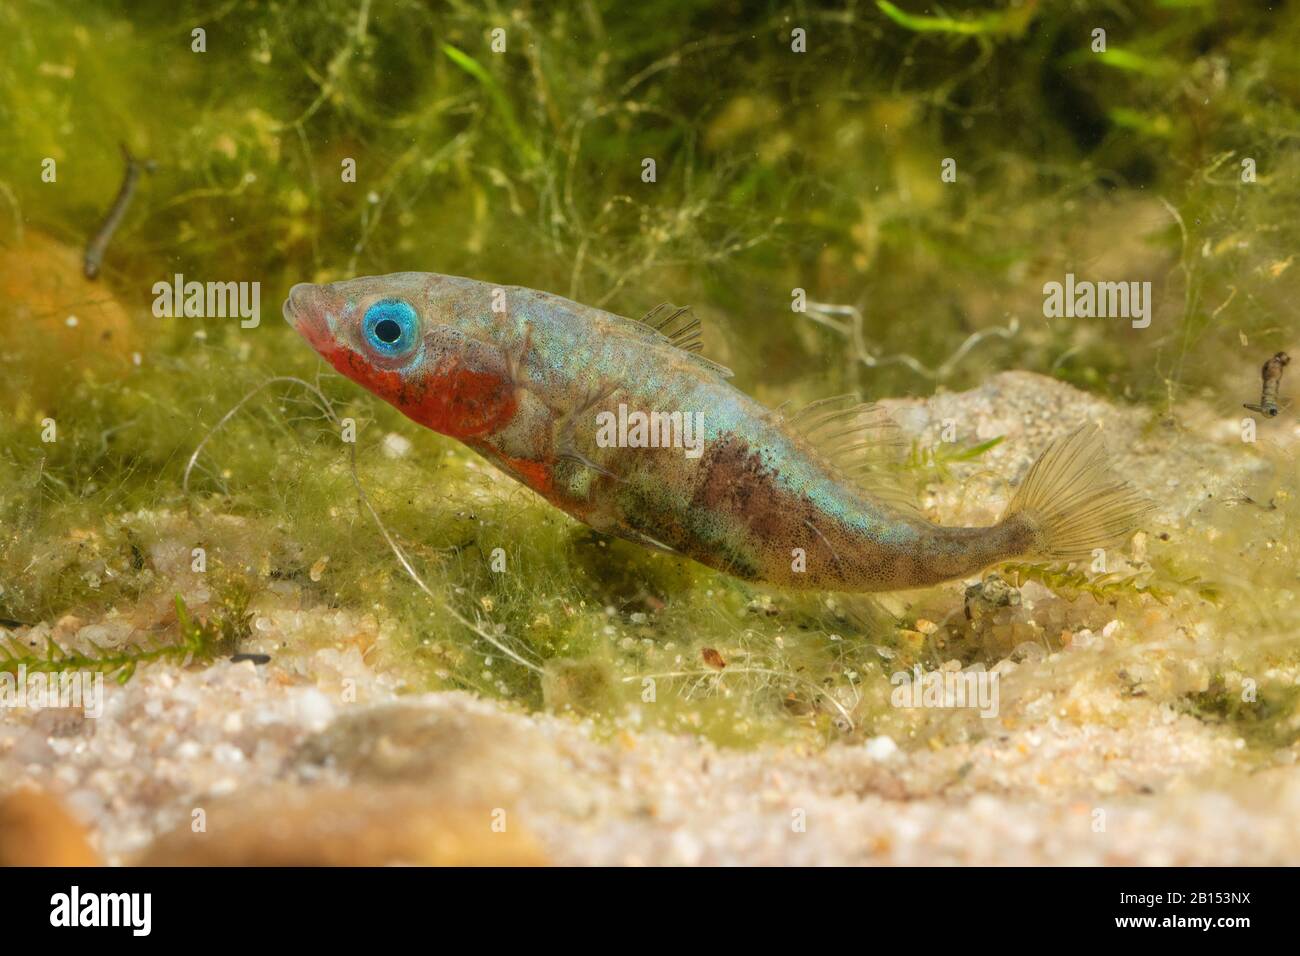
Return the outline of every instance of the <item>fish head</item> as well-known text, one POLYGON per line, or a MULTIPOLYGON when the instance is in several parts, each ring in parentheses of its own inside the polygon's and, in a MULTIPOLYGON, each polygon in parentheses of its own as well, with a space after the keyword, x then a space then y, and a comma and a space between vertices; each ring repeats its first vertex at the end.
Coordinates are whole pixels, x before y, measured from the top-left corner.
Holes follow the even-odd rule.
POLYGON ((424 284, 418 272, 386 276, 370 276, 323 284, 300 283, 293 286, 283 305, 283 316, 320 355, 349 377, 349 369, 365 364, 393 370, 416 367, 429 327, 435 324, 424 284))
POLYGON ((418 422, 443 433, 465 439, 497 428, 512 412, 513 389, 509 382, 509 365, 502 353, 479 334, 491 313, 490 285, 439 274, 410 272, 356 278, 321 284, 296 283, 281 308, 285 319, 338 372, 387 401, 418 422))

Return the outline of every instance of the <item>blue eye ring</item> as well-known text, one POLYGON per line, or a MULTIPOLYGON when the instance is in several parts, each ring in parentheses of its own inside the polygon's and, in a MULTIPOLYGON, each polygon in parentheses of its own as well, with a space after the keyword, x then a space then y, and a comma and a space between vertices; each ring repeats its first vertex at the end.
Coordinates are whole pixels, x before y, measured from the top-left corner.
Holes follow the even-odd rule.
POLYGON ((364 314, 362 328, 366 343, 377 352, 386 357, 402 357, 413 351, 417 343, 419 320, 415 309, 408 303, 399 299, 384 299, 371 304, 364 314))

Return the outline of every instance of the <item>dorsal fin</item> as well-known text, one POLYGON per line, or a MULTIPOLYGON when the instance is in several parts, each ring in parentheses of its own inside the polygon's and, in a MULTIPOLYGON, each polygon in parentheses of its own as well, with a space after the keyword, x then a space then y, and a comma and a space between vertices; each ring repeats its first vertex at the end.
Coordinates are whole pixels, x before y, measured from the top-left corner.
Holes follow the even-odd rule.
POLYGON ((805 443, 832 470, 876 499, 906 513, 920 514, 914 495, 902 480, 901 467, 907 446, 900 429, 885 409, 875 403, 864 403, 857 395, 845 394, 812 402, 789 414, 778 412, 791 435, 805 443))
POLYGON ((672 341, 675 346, 687 352, 697 352, 702 350, 702 324, 690 306, 677 307, 666 302, 658 305, 644 316, 641 320, 672 341))
POLYGON ((733 377, 733 371, 700 355, 703 346, 702 323, 689 306, 679 307, 666 302, 658 305, 643 316, 640 321, 677 348, 688 354, 693 360, 723 377, 733 377))

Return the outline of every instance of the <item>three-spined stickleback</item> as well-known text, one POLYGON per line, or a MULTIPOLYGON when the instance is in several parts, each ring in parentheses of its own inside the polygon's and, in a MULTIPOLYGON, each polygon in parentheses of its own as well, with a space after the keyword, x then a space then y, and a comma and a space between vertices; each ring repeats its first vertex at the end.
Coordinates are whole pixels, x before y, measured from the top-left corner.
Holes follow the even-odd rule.
POLYGON ((332 367, 428 428, 459 440, 560 509, 597 530, 682 555, 737 577, 792 588, 869 591, 913 588, 967 576, 1014 557, 1074 560, 1123 542, 1147 507, 1144 499, 1110 472, 1098 429, 1082 428, 1052 444, 1033 465, 998 524, 987 527, 944 527, 926 520, 898 489, 886 461, 898 430, 879 407, 844 398, 820 401, 789 415, 768 409, 731 385, 729 370, 698 355, 700 328, 688 311, 660 307, 642 323, 540 291, 442 275, 410 272, 292 288, 283 315, 332 367))

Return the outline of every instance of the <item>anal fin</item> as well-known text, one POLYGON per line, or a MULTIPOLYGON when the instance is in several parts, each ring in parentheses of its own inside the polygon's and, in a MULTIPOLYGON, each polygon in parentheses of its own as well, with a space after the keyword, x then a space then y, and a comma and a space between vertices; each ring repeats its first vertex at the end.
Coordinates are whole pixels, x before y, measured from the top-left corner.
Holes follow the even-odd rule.
POLYGON ((620 529, 615 533, 619 536, 653 550, 679 558, 687 557, 679 551, 645 534, 634 529, 620 529))

